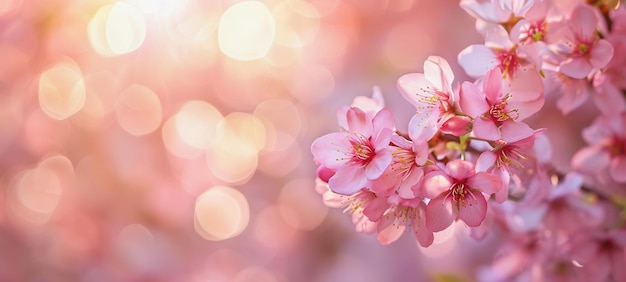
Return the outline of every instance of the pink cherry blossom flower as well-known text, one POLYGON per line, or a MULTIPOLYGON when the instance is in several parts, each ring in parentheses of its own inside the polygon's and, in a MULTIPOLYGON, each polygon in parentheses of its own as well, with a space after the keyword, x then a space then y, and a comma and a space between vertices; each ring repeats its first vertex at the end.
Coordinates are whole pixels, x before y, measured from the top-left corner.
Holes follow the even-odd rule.
POLYGON ((427 247, 431 245, 434 239, 433 232, 426 228, 426 204, 422 201, 418 199, 413 200, 405 200, 397 204, 392 205, 385 213, 380 220, 377 229, 378 234, 377 239, 381 244, 386 245, 396 241, 407 229, 411 229, 412 232, 415 238, 422 247, 427 247))
POLYGON ((489 140, 496 140, 500 139, 499 127, 506 123, 522 120, 538 111, 543 105, 543 99, 539 100, 527 101, 524 97, 514 96, 509 93, 504 92, 500 70, 496 68, 488 72, 483 82, 483 92, 475 84, 468 82, 463 82, 460 97, 460 108, 468 115, 474 119, 473 130, 475 136, 489 140))
POLYGON ((592 174, 596 173, 607 168, 612 178, 617 182, 626 183, 626 143, 626 111, 616 116, 601 116, 596 119, 592 125, 583 130, 583 136, 586 142, 590 145, 579 150, 572 158, 572 166, 579 171, 592 174))
POLYGON ((617 230, 605 231, 601 229, 592 229, 586 232, 582 232, 574 233, 569 243, 572 247, 572 255, 574 260, 582 266, 581 270, 583 281, 626 281, 626 230, 617 230))
POLYGON ((405 99, 415 106, 417 110, 415 114, 409 123, 409 134, 412 136, 420 136, 421 139, 427 140, 433 137, 442 123, 446 122, 450 118, 454 116, 454 94, 451 84, 454 79, 454 75, 447 61, 441 57, 431 56, 424 63, 424 73, 412 73, 406 74, 400 77, 397 82, 398 89, 405 99))
POLYGON ((429 151, 427 142, 418 140, 413 142, 407 140, 395 134, 392 138, 393 146, 388 147, 392 154, 392 162, 385 172, 378 179, 371 181, 370 186, 371 190, 382 196, 389 196, 396 193, 401 197, 405 199, 411 199, 422 196, 419 195, 419 189, 424 173, 422 166, 426 164, 429 151))
POLYGON ((585 4, 581 4, 575 8, 567 21, 557 22, 550 25, 551 34, 550 37, 557 41, 555 46, 558 52, 567 57, 559 65, 560 72, 573 78, 580 79, 584 78, 594 71, 600 70, 606 66, 612 58, 614 50, 612 45, 607 40, 599 38, 597 31, 599 24, 599 19, 593 7, 585 4))
POLYGON ((495 194, 496 202, 501 203, 505 201, 508 197, 511 171, 512 167, 520 168, 528 155, 531 154, 535 139, 543 130, 533 130, 527 125, 523 123, 513 122, 502 124, 499 130, 502 137, 494 142, 495 147, 491 150, 486 151, 481 154, 477 161, 477 171, 485 171, 495 175, 499 176, 503 184, 503 188, 495 194))
POLYGON ((394 126, 393 115, 389 109, 383 109, 370 119, 367 114, 358 108, 351 107, 347 112, 348 132, 331 133, 318 138, 312 144, 311 151, 315 159, 323 166, 336 172, 330 178, 328 182, 331 190, 340 194, 349 195, 356 192, 365 187, 367 181, 380 177, 390 164, 392 160, 392 155, 388 148, 394 126))
POLYGON ((387 199, 378 197, 373 193, 365 189, 360 190, 348 196, 335 193, 331 190, 329 188, 327 183, 318 178, 316 181, 316 189, 318 193, 322 194, 323 198, 323 203, 327 206, 333 208, 341 208, 345 212, 349 212, 350 213, 357 232, 372 233, 376 231, 378 223, 370 219, 366 214, 380 213, 376 208, 382 204, 386 204, 387 199))
POLYGON ((547 12, 548 6, 546 2, 540 1, 542 2, 536 1, 533 6, 529 8, 525 15, 510 31, 511 39, 515 42, 519 42, 519 44, 531 44, 544 41, 548 31, 547 26, 547 12))
POLYGON ((538 1, 532 0, 461 0, 460 6, 476 19, 477 19, 476 25, 479 32, 481 32, 498 25, 502 25, 513 26, 519 19, 523 17, 530 8, 538 1))
POLYGON ((499 191, 503 184, 497 176, 484 172, 476 172, 474 165, 470 162, 457 159, 447 163, 443 169, 434 171, 429 173, 425 176, 423 185, 424 193, 427 197, 431 198, 426 210, 427 214, 426 224, 429 229, 434 232, 443 230, 452 224, 453 221, 459 219, 466 223, 469 227, 475 227, 480 225, 484 219, 487 211, 487 204, 485 196, 499 191))
POLYGON ((375 86, 372 90, 372 97, 362 96, 358 96, 353 99, 351 106, 346 106, 342 107, 337 110, 337 117, 339 125, 344 129, 348 131, 347 112, 351 107, 355 107, 360 109, 366 113, 371 119, 381 110, 385 107, 384 99, 381 91, 379 87, 375 86))

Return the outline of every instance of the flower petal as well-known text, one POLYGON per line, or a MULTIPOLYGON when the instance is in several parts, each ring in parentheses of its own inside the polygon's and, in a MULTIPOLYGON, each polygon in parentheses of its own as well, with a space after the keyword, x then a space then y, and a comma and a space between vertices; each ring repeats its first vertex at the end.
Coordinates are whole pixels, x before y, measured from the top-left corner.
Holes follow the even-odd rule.
POLYGON ((371 120, 365 112, 358 108, 352 107, 347 111, 347 118, 348 128, 351 133, 357 133, 367 138, 372 136, 373 130, 373 126, 371 120))
POLYGON ((428 204, 426 208, 426 226, 430 231, 435 232, 441 231, 449 227, 456 218, 456 212, 453 205, 451 197, 446 194, 441 194, 441 195, 431 200, 428 204))
POLYGON ((392 160, 392 156, 391 151, 386 149, 382 149, 384 150, 377 151, 376 154, 365 167, 365 171, 364 172, 367 179, 372 180, 379 178, 389 166, 392 160))
POLYGON ((593 68, 590 62, 586 59, 582 57, 572 57, 563 61, 559 66, 559 72, 576 79, 582 79, 586 77, 590 73, 593 68))
POLYGON ((397 224, 397 218, 393 216, 388 216, 390 217, 384 216, 386 217, 382 217, 378 225, 377 231, 378 233, 377 238, 380 244, 387 245, 396 241, 404 232, 407 225, 397 224))
POLYGON ((430 172, 424 176, 424 180, 422 186, 422 194, 427 197, 431 199, 437 197, 443 193, 445 193, 449 190, 452 185, 452 180, 442 171, 438 170, 436 171, 430 172))
POLYGON ((497 193, 502 187, 502 183, 501 178, 495 175, 485 172, 478 172, 477 174, 469 178, 467 184, 472 188, 477 189, 487 194, 497 193))
POLYGON ((425 78, 431 83, 438 89, 445 93, 451 93, 451 84, 454 79, 454 75, 448 63, 444 58, 437 56, 429 56, 423 65, 425 78))
POLYGON ((434 239, 433 232, 427 229, 426 224, 426 211, 425 213, 426 205, 421 201, 416 209, 417 216, 411 220, 411 227, 413 231, 415 237, 419 244, 423 247, 428 247, 433 243, 434 239))
POLYGON ((475 84, 467 81, 462 83, 461 88, 460 98, 459 100, 460 106, 464 113, 474 118, 479 116, 489 111, 490 107, 486 100, 485 96, 475 84))
POLYGON ((426 142, 432 138, 438 131, 437 126, 437 116, 431 111, 426 110, 418 112, 413 116, 409 122, 408 129, 409 137, 415 142, 426 142))
POLYGON ((476 78, 485 75, 489 70, 493 68, 497 65, 497 61, 496 54, 489 48, 484 45, 475 44, 467 47, 460 52, 457 57, 459 64, 464 70, 468 75, 476 78))
POLYGON ((610 173, 613 178, 616 182, 622 183, 626 183, 626 156, 622 155, 623 156, 618 156, 613 158, 610 165, 610 173))
POLYGON ((451 178, 458 180, 463 180, 471 177, 475 175, 475 167, 471 162, 465 161, 459 159, 455 159, 447 163, 444 170, 451 178))
POLYGON ((610 42, 601 38, 593 47, 591 50, 590 57, 589 59, 591 64, 595 69, 599 69, 603 68, 610 62, 612 58, 614 53, 614 49, 610 42))
POLYGON ((346 137, 347 133, 336 132, 321 136, 314 141, 311 146, 311 151, 315 159, 324 166, 332 170, 337 169, 345 164, 349 159, 346 155, 352 150, 350 143, 346 137))
POLYGON ((338 194, 346 195, 350 195, 355 193, 364 188, 367 180, 364 174, 364 169, 361 167, 342 166, 329 180, 329 188, 334 192, 338 194))
POLYGON ((609 153, 605 151, 602 147, 598 146, 589 146, 583 148, 574 154, 572 158, 572 165, 574 169, 584 172, 591 173, 596 173, 606 168, 610 161, 610 157, 609 153))
POLYGON ((466 223, 469 227, 476 227, 480 225, 485 218, 487 210, 487 203, 482 193, 478 191, 470 191, 470 195, 465 196, 465 204, 459 202, 459 218, 466 223))

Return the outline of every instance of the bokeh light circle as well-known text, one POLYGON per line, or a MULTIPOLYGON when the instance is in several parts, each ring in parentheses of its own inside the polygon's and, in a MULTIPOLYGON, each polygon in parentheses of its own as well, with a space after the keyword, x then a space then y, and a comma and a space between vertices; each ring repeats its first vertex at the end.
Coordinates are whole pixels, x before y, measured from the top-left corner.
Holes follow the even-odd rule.
POLYGON ((157 129, 160 125, 162 118, 162 110, 159 98, 151 89, 141 85, 135 84, 125 89, 120 95, 116 111, 116 115, 118 122, 122 128, 130 134, 138 136, 150 133, 157 129))
POLYGON ((236 236, 243 232, 248 225, 250 214, 248 202, 244 195, 240 192, 230 187, 218 185, 211 188, 204 192, 197 198, 194 211, 194 226, 197 233, 206 240, 217 241, 228 239, 236 236))
POLYGON ((244 1, 235 4, 228 8, 223 14, 220 21, 218 29, 218 40, 220 50, 227 56, 234 59, 244 61, 254 60, 264 57, 272 46, 275 37, 276 29, 276 23, 271 13, 263 3, 255 1, 244 1))
POLYGON ((145 19, 141 11, 129 4, 122 2, 117 2, 114 4, 101 7, 92 18, 88 26, 88 33, 90 42, 95 51, 101 55, 106 56, 116 56, 132 52, 136 50, 143 44, 146 34, 146 24, 145 19))
POLYGON ((71 116, 77 112, 84 106, 86 98, 86 91, 85 84, 81 70, 74 62, 68 59, 53 66, 44 71, 39 77, 39 87, 38 91, 39 103, 42 110, 47 116, 58 120, 62 120, 71 116))

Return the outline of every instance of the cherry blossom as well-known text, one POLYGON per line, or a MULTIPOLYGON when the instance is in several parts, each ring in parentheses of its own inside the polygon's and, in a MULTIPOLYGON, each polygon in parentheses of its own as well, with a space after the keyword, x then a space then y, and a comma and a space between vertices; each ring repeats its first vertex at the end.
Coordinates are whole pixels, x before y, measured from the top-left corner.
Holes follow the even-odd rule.
POLYGON ((573 167, 583 172, 592 173, 607 169, 614 180, 621 183, 626 183, 626 174, 623 173, 626 171, 626 112, 616 116, 601 116, 596 119, 592 125, 586 128, 583 132, 583 136, 586 142, 590 145, 580 150, 573 156, 572 163, 573 167))
POLYGON ((440 231, 448 227, 455 220, 460 219, 471 227, 479 226, 485 218, 487 207, 485 196, 498 192, 502 186, 500 179, 496 176, 485 172, 476 172, 473 164, 469 162, 460 160, 454 160, 447 163, 443 169, 428 173, 425 177, 423 187, 425 195, 431 199, 427 207, 427 217, 426 224, 429 229, 435 232, 440 231))
POLYGON ((347 112, 348 132, 331 133, 318 138, 311 146, 312 153, 322 166, 332 170, 336 170, 335 174, 331 176, 328 183, 331 189, 338 193, 348 195, 356 192, 365 187, 367 180, 375 179, 381 176, 391 162, 392 156, 388 148, 394 126, 393 115, 388 109, 383 109, 371 119, 359 108, 352 107, 347 112))
POLYGON ((595 10, 591 7, 587 5, 581 4, 574 9, 567 22, 556 22, 549 27, 551 31, 551 38, 556 38, 555 47, 559 53, 567 57, 559 65, 559 72, 574 78, 581 79, 587 77, 592 71, 596 71, 602 69, 610 62, 614 51, 613 47, 607 40, 599 38, 597 30, 599 20, 595 10))

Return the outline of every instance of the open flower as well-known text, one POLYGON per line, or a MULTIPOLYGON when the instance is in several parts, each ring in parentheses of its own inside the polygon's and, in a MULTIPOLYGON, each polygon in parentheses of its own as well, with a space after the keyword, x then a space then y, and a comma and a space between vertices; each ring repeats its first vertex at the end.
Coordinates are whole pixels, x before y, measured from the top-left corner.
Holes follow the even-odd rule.
POLYGON ((424 63, 424 73, 412 73, 406 74, 399 78, 397 82, 397 86, 404 98, 416 107, 417 111, 409 123, 409 134, 412 136, 421 136, 422 139, 427 140, 431 138, 448 119, 455 117, 454 112, 454 94, 451 84, 454 79, 454 75, 447 61, 441 57, 435 56, 430 56, 424 63))
POLYGON ((368 180, 373 180, 381 176, 390 164, 392 160, 392 154, 388 148, 393 131, 394 125, 393 115, 388 108, 381 109, 371 120, 365 112, 358 108, 352 107, 346 112, 348 132, 341 132, 331 133, 318 138, 312 143, 311 150, 314 157, 322 166, 337 172, 329 178, 328 182, 330 189, 339 194, 350 195, 365 187, 368 180))
POLYGON ((443 230, 452 224, 453 220, 460 219, 471 227, 476 227, 480 225, 486 216, 487 208, 487 204, 484 193, 489 194, 498 192, 502 187, 502 182, 497 176, 484 172, 476 172, 474 165, 470 162, 456 159, 447 163, 443 169, 431 172, 426 175, 424 180, 423 187, 426 196, 431 198, 426 210, 426 225, 431 231, 435 232, 443 230))
POLYGON ((600 39, 597 31, 599 20, 594 9, 590 5, 581 4, 574 9, 567 22, 558 22, 550 27, 554 32, 553 38, 559 39, 556 45, 559 52, 567 58, 558 65, 560 72, 573 78, 580 79, 587 77, 592 72, 604 68, 610 61, 613 55, 614 50, 612 45, 606 39, 600 39))

